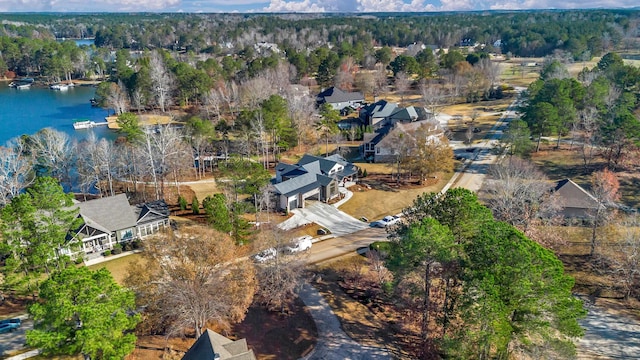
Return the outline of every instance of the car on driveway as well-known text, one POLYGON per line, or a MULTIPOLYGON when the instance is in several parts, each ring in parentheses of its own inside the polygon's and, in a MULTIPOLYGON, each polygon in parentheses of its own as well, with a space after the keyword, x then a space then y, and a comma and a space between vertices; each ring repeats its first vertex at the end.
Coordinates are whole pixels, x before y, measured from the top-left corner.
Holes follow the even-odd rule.
POLYGON ((289 253, 296 253, 305 251, 310 249, 312 245, 312 237, 308 235, 297 238, 291 244, 285 247, 285 251, 289 253))
POLYGON ((386 225, 384 226, 389 226, 394 225, 401 220, 400 219, 400 218, 401 217, 388 215, 389 216, 386 216, 382 219, 385 223, 386 225))
POLYGON ((375 221, 371 223, 371 226, 376 227, 383 228, 396 224, 399 220, 400 222, 400 218, 397 216, 388 215, 383 218, 383 219, 375 221))
POLYGON ((277 256, 277 250, 274 248, 269 248, 264 250, 253 256, 254 261, 258 262, 259 263, 264 263, 273 259, 277 256))
POLYGON ((383 228, 386 227, 387 224, 386 223, 384 220, 379 220, 372 222, 370 225, 373 227, 383 228))

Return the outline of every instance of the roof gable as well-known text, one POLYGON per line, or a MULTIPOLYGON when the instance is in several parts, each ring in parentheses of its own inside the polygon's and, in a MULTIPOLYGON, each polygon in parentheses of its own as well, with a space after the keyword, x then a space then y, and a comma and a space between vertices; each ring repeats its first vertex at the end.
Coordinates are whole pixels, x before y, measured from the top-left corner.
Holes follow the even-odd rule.
POLYGON ((598 200, 583 188, 570 179, 565 179, 558 182, 555 188, 555 193, 563 200, 563 207, 568 208, 591 209, 595 209, 603 205, 598 200))
POLYGON ((352 101, 364 101, 364 97, 362 93, 358 92, 346 92, 336 87, 330 87, 317 95, 317 101, 323 101, 327 103, 336 103, 352 101))
POLYGON ((170 213, 168 206, 164 200, 158 200, 134 206, 133 209, 137 216, 137 224, 153 221, 161 219, 165 219, 169 217, 170 213))
POLYGON ((185 354, 182 359, 185 360, 212 360, 216 359, 225 360, 255 360, 256 358, 252 350, 249 350, 245 339, 233 341, 211 330, 207 329, 196 341, 185 354))
POLYGON ((398 103, 391 103, 384 100, 380 100, 372 104, 366 106, 363 110, 365 115, 370 116, 376 118, 384 118, 388 117, 395 112, 398 107, 398 103))
POLYGON ((80 214, 87 225, 106 232, 111 232, 134 227, 136 224, 137 217, 129 203, 125 194, 121 194, 113 196, 86 201, 78 204, 80 210, 80 214))

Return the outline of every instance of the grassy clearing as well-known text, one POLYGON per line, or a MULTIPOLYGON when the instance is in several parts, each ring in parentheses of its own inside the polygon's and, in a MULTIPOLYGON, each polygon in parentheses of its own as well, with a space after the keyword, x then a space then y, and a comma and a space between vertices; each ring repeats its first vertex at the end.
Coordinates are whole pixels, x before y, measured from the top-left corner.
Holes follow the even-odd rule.
POLYGON ((521 63, 532 62, 538 63, 543 59, 525 58, 521 58, 523 59, 511 60, 500 63, 501 71, 502 69, 500 78, 501 82, 512 86, 521 86, 526 87, 535 80, 539 78, 539 67, 530 67, 522 66, 521 63))
POLYGON ((341 210, 357 218, 365 217, 371 220, 381 218, 389 214, 396 214, 412 204, 414 199, 419 195, 425 192, 436 192, 440 191, 451 177, 452 173, 438 174, 438 182, 427 186, 405 189, 392 189, 388 190, 376 189, 368 189, 359 187, 355 190, 352 198, 339 208, 341 210))
MULTIPOLYGON (((600 156, 595 157, 586 171, 584 165, 582 155, 576 147, 570 149, 568 144, 561 144, 560 150, 555 148, 555 143, 549 143, 541 146, 541 151, 532 153, 531 160, 538 165, 541 170, 552 180, 557 181, 567 178, 571 178, 576 183, 588 189, 590 188, 590 177, 593 171, 597 171, 603 169, 606 165, 606 160, 600 156)), ((640 177, 637 173, 623 172, 617 172, 620 183, 619 193, 621 197, 619 202, 632 207, 640 207, 640 194, 637 190, 640 186, 640 177)))
MULTIPOLYGON (((208 196, 217 193, 221 192, 214 181, 207 180, 199 183, 193 183, 188 185, 188 187, 195 196, 201 201, 208 196)), ((184 194, 182 195, 189 201, 191 198, 184 194)))
POLYGON ((110 271, 113 276, 115 280, 118 284, 123 284, 125 278, 126 278, 130 264, 138 263, 144 261, 140 254, 132 254, 127 256, 126 256, 103 262, 95 265, 89 266, 89 269, 94 270, 105 268, 110 271))
POLYGON ((508 106, 513 101, 512 97, 498 100, 487 101, 471 104, 457 104, 444 107, 441 112, 454 116, 462 116, 463 119, 461 124, 455 120, 449 120, 448 128, 452 131, 453 136, 452 140, 457 141, 467 141, 466 134, 467 129, 471 126, 476 127, 481 131, 474 133, 474 139, 477 140, 483 138, 501 116, 508 106), (470 125, 472 113, 475 111, 477 112, 477 117, 474 123, 470 125))

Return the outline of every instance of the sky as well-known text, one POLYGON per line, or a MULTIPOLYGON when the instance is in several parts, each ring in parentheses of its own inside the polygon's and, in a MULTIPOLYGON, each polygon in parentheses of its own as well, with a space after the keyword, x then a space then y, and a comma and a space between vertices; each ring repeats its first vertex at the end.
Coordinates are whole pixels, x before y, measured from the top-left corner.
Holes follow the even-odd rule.
POLYGON ((267 0, 198 0, 0 0, 0 12, 188 12, 193 13, 206 12, 241 12, 245 13, 256 12, 415 12, 448 11, 494 10, 562 9, 609 8, 626 8, 638 6, 638 0, 447 0, 267 0))

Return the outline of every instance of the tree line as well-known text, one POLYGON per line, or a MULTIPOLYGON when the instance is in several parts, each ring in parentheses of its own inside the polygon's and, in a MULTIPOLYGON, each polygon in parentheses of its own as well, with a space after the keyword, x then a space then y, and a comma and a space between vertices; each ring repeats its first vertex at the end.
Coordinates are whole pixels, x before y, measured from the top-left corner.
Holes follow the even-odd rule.
MULTIPOLYGON (((537 139, 536 152, 543 136, 556 136, 558 146, 562 137, 569 136, 571 143, 580 149, 585 173, 589 171, 596 153, 604 153, 607 160, 607 166, 611 168, 618 166, 628 153, 634 149, 640 133, 640 123, 634 114, 638 107, 637 95, 640 84, 640 71, 637 67, 626 65, 618 54, 608 52, 593 69, 585 69, 578 74, 578 79, 572 78, 562 63, 556 60, 549 61, 544 67, 540 79, 530 85, 525 95, 526 101, 521 110, 523 114, 522 119, 528 126, 530 131, 537 139)), ((520 132, 521 125, 516 124, 516 131, 520 134, 512 140, 517 142, 523 136, 528 136, 527 132, 520 132)), ((526 146, 518 146, 518 152, 527 151, 526 146)))

